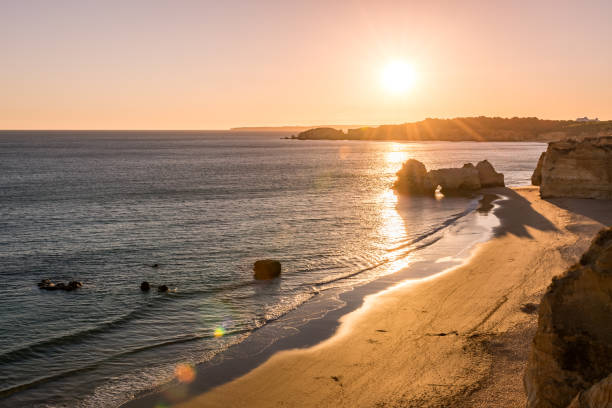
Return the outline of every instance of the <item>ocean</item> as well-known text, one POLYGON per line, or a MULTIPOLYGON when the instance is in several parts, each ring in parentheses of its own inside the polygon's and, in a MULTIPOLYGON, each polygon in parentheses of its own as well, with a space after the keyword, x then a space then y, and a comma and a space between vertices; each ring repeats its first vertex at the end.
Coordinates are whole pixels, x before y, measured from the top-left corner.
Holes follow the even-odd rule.
MULTIPOLYGON (((177 365, 202 363, 247 338, 255 330, 309 304, 328 290, 340 293, 404 269, 425 250, 441 244, 440 237, 457 230, 475 211, 479 197, 399 198, 389 189, 403 161, 415 157, 431 169, 488 159, 505 177, 508 186, 528 185, 539 156, 547 145, 540 143, 310 141, 284 140, 285 133, 229 132, 0 132, 0 407, 116 407, 138 393, 173 379, 177 365), (252 262, 267 258, 279 259, 284 267, 281 279, 269 284, 253 281, 252 262), (84 287, 72 292, 39 290, 36 283, 47 278, 56 282, 81 281, 84 287), (143 281, 170 287, 169 293, 141 292, 139 285, 143 281)), ((454 256, 447 247, 439 246, 439 257, 454 256)))

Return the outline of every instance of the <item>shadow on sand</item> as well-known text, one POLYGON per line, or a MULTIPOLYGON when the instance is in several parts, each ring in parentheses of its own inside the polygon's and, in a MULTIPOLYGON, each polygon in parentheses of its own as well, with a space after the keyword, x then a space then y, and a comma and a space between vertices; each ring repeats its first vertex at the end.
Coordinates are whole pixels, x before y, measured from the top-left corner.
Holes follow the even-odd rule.
POLYGON ((553 198, 544 200, 558 207, 574 213, 579 214, 592 220, 608 226, 612 226, 612 200, 602 200, 578 198, 553 198))
POLYGON ((508 234, 512 234, 519 237, 533 239, 527 228, 528 227, 541 231, 556 231, 558 230, 553 223, 541 214, 533 209, 529 201, 513 190, 509 188, 496 188, 487 190, 487 192, 499 194, 510 198, 499 207, 495 210, 495 214, 500 220, 501 225, 494 230, 495 237, 499 237, 508 234))

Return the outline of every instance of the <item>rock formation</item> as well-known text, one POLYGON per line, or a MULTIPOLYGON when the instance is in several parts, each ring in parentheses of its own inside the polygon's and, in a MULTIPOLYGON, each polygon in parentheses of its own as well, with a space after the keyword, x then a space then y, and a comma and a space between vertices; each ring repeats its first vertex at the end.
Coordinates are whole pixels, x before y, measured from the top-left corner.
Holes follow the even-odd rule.
MULTIPOLYGON (((576 403, 592 398, 601 398, 602 393, 609 392, 609 381, 603 383, 590 391, 582 392, 612 373, 612 227, 601 231, 593 241, 590 248, 582 257, 579 263, 573 266, 563 275, 554 279, 543 298, 539 310, 539 319, 537 331, 533 341, 524 381, 528 399, 528 408, 566 408, 578 394, 583 392, 576 403)), ((580 407, 585 405, 574 405, 580 407)))
POLYGON ((504 178, 504 174, 496 172, 494 168, 486 159, 477 163, 476 167, 480 181, 480 183, 483 188, 488 187, 505 187, 504 178))
POLYGON ((393 187, 399 194, 432 195, 435 191, 438 184, 434 185, 428 175, 425 165, 419 161, 414 159, 410 159, 405 162, 397 173, 397 179, 393 186, 393 187))
POLYGON ((504 186, 504 175, 496 172, 491 164, 486 160, 479 162, 477 167, 470 163, 465 164, 462 168, 446 168, 427 171, 424 165, 421 162, 411 159, 403 163, 402 168, 398 171, 396 180, 393 187, 399 194, 429 195, 433 195, 439 185, 443 194, 455 194, 474 191, 483 187, 504 186))
POLYGON ((268 260, 259 260, 254 263, 253 272, 254 270, 254 278, 257 280, 266 280, 273 279, 281 275, 281 265, 280 261, 267 259, 268 260))
POLYGON ((480 189, 481 185, 478 171, 471 163, 467 163, 461 168, 446 168, 428 171, 428 175, 433 185, 437 186, 440 185, 442 193, 446 194, 451 193, 459 193, 465 191, 472 191, 480 189))
POLYGON ((582 141, 568 140, 549 143, 546 153, 542 156, 532 177, 532 183, 540 186, 540 193, 543 198, 560 197, 570 197, 612 199, 612 136, 595 138, 587 138, 582 141))
POLYGON ((52 291, 53 290, 59 290, 70 291, 75 290, 82 287, 82 283, 78 281, 71 281, 67 284, 63 283, 64 282, 55 283, 47 279, 43 279, 37 284, 40 289, 48 290, 52 291))
POLYGON ((608 408, 612 407, 612 373, 609 376, 593 385, 593 386, 586 391, 579 393, 572 401, 568 408, 608 408))
POLYGON ((531 178, 532 184, 536 186, 540 186, 541 185, 542 177, 542 169, 543 163, 547 152, 543 152, 540 156, 537 163, 536 168, 533 173, 531 178))

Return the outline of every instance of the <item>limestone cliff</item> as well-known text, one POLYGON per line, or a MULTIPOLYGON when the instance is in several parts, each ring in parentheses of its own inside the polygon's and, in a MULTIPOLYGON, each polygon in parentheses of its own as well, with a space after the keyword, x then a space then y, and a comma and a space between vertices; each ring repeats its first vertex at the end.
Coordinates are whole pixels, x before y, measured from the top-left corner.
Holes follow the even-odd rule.
POLYGON ((612 136, 597 138, 588 138, 581 141, 569 140, 549 143, 546 153, 542 156, 532 177, 533 185, 540 185, 540 193, 543 198, 561 197, 570 197, 612 199, 612 136))
MULTIPOLYGON (((579 262, 560 277, 554 279, 543 298, 539 310, 539 318, 537 331, 533 341, 524 381, 528 399, 528 408, 566 408, 579 393, 586 390, 612 373, 612 228, 607 228, 599 233, 579 262)), ((589 395, 594 398, 595 392, 601 397, 601 392, 593 391, 589 395)), ((585 393, 583 400, 588 397, 585 393)))

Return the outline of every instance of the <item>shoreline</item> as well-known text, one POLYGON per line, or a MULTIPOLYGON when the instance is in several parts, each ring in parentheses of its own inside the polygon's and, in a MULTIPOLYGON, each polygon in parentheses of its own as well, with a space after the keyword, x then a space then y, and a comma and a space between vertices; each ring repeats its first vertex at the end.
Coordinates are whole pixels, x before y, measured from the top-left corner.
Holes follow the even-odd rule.
POLYGON ((525 399, 522 387, 522 371, 537 318, 535 312, 541 296, 553 277, 561 273, 581 255, 593 236, 603 225, 612 223, 609 201, 570 199, 541 200, 535 187, 505 189, 511 196, 495 212, 501 222, 492 239, 478 246, 467 263, 431 278, 401 283, 366 298, 362 307, 342 317, 339 329, 332 337, 310 348, 278 352, 246 375, 197 395, 194 389, 184 388, 180 400, 189 399, 176 407, 276 406, 404 406, 503 407, 524 405, 525 399))
POLYGON ((195 366, 196 378, 189 384, 180 384, 175 380, 138 394, 132 399, 123 403, 121 407, 130 408, 153 407, 160 403, 178 403, 213 388, 230 382, 260 366, 277 353, 294 349, 304 350, 326 341, 333 337, 337 332, 343 317, 361 308, 366 298, 385 291, 397 284, 408 280, 417 281, 432 277, 458 267, 469 261, 471 254, 480 244, 493 236, 493 229, 500 225, 492 210, 508 199, 502 190, 494 192, 484 191, 472 199, 478 204, 462 216, 457 225, 451 224, 449 231, 442 231, 443 235, 421 253, 418 243, 414 244, 422 259, 413 260, 408 266, 349 289, 341 288, 326 289, 297 308, 257 329, 244 340, 223 351, 211 359, 195 366), (460 231, 452 232, 453 227, 460 231), (441 253, 448 256, 440 257, 441 253))

